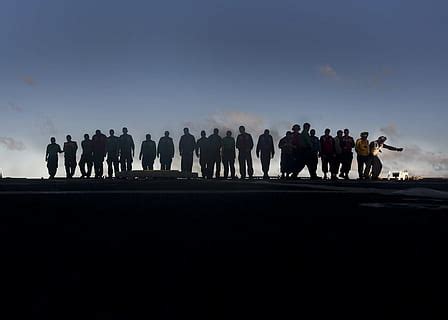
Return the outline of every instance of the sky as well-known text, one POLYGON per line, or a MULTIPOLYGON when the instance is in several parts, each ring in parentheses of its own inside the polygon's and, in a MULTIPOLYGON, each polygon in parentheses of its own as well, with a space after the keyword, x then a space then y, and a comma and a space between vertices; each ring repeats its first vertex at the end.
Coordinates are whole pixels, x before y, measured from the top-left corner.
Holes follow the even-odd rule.
MULTIPOLYGON (((97 128, 106 133, 111 127, 118 133, 125 125, 139 146, 147 132, 157 141, 167 129, 177 142, 185 125, 196 137, 203 128, 210 134, 213 128, 230 129, 236 134, 239 125, 245 125, 256 141, 265 128, 271 129, 276 142, 295 123, 310 122, 319 136, 327 126, 334 133, 339 129, 349 128, 356 139, 361 131, 369 131, 372 139, 386 134, 389 144, 405 148, 402 153, 384 151, 384 171, 408 169, 413 175, 448 177, 448 153, 444 134, 448 116, 448 80, 447 1, 381 0, 372 1, 212 0, 117 1, 111 0, 1 0, 0 8, 0 167, 5 177, 47 177, 45 150, 51 135, 62 145, 67 133, 80 144, 84 133, 93 134, 97 128)), ((278 174, 278 156, 272 165, 272 174, 278 174)), ((62 157, 57 175, 64 176, 62 157)), ((261 174, 259 163, 255 159, 256 173, 261 174)), ((180 168, 180 161, 174 160, 174 169, 180 168)), ((141 167, 136 158, 133 167, 141 167)))

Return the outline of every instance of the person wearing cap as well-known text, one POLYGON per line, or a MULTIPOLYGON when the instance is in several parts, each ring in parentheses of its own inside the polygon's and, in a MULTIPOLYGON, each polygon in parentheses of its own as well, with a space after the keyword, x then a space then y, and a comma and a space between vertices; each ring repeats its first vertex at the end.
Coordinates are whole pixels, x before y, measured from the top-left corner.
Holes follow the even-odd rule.
POLYGON ((358 171, 359 179, 364 179, 369 176, 369 172, 364 172, 367 167, 367 165, 369 158, 369 149, 368 132, 361 132, 360 136, 361 137, 356 140, 355 146, 355 150, 357 154, 358 171))
POLYGON ((383 148, 388 150, 401 152, 404 148, 398 148, 384 144, 388 137, 381 136, 376 140, 371 142, 369 146, 369 161, 366 168, 366 172, 369 172, 371 168, 371 180, 378 180, 381 173, 382 167, 382 163, 379 157, 379 155, 382 151, 383 148))

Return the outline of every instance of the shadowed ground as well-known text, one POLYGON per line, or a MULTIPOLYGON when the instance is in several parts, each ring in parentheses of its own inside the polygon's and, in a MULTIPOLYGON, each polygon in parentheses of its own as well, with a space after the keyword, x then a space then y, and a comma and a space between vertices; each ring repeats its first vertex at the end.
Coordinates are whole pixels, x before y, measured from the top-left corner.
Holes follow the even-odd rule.
POLYGON ((154 317, 167 319, 192 317, 214 319, 252 318, 263 316, 280 319, 297 318, 311 312, 312 317, 329 316, 333 318, 352 315, 358 318, 391 316, 395 318, 413 315, 428 318, 443 311, 446 295, 446 263, 448 236, 448 186, 445 180, 431 180, 412 182, 371 182, 339 181, 335 183, 303 181, 202 181, 198 180, 156 181, 33 180, 3 179, 0 183, 0 228, 2 256, 4 307, 34 317, 121 319, 154 317))

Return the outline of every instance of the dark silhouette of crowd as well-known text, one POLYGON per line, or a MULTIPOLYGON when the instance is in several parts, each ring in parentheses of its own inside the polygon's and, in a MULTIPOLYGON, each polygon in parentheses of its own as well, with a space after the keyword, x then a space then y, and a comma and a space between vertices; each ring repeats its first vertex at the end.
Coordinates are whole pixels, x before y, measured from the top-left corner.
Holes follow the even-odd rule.
MULTIPOLYGON (((307 168, 310 180, 325 179, 348 179, 354 156, 353 150, 355 150, 358 167, 358 179, 379 179, 383 167, 379 155, 383 149, 400 151, 404 149, 385 145, 387 137, 381 136, 376 140, 369 142, 367 132, 362 132, 356 141, 350 135, 349 129, 339 130, 333 138, 330 129, 325 129, 324 133, 319 139, 309 123, 304 123, 302 128, 297 123, 277 143, 281 152, 280 169, 282 179, 297 179, 301 171, 307 168), (323 177, 316 175, 320 157, 323 177)), ((255 145, 255 154, 260 160, 264 179, 269 179, 270 163, 275 154, 274 140, 267 128, 258 138, 256 147, 251 134, 247 133, 244 126, 240 126, 236 141, 229 129, 223 139, 216 127, 208 138, 205 131, 201 131, 201 136, 197 141, 186 127, 179 141, 178 149, 181 160, 181 172, 192 173, 195 154, 199 161, 201 176, 206 179, 221 178, 221 162, 223 167, 223 179, 236 179, 235 160, 238 152, 239 175, 241 179, 252 179, 254 174, 252 152, 255 145)), ((81 146, 82 151, 79 163, 81 178, 90 178, 94 168, 94 178, 102 178, 105 158, 107 165, 107 178, 114 178, 120 172, 132 171, 135 146, 133 138, 125 126, 120 137, 116 136, 112 128, 108 137, 98 129, 90 140, 89 134, 85 134, 81 146)), ((175 153, 175 146, 169 132, 165 131, 164 136, 160 138, 156 145, 150 134, 146 134, 146 139, 142 142, 139 155, 143 170, 153 170, 156 158, 160 159, 160 170, 170 170, 175 153)), ((46 161, 50 179, 55 177, 58 166, 58 153, 64 153, 64 163, 67 179, 74 178, 77 164, 76 157, 78 146, 71 136, 67 135, 62 149, 52 136, 46 151, 46 161)))

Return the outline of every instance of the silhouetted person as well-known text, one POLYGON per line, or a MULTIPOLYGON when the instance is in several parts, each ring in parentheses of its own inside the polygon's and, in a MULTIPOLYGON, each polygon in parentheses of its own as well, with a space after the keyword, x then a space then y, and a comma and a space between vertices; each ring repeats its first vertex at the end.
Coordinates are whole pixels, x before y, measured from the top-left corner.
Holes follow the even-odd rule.
POLYGON ((361 132, 360 136, 361 137, 356 140, 355 146, 355 150, 357 154, 358 171, 359 179, 364 179, 368 177, 370 173, 366 172, 363 172, 366 170, 368 162, 369 162, 369 149, 368 132, 361 132))
POLYGON ((269 179, 269 173, 270 161, 274 156, 275 153, 273 139, 268 129, 266 129, 263 134, 259 136, 256 148, 256 154, 259 159, 261 154, 261 160, 263 175, 263 179, 269 179))
POLYGON ((280 139, 278 146, 281 151, 280 169, 281 173, 281 177, 282 179, 290 177, 288 176, 292 173, 294 164, 294 152, 292 142, 292 133, 291 131, 287 131, 285 136, 284 137, 280 139))
POLYGON ((337 174, 341 165, 342 161, 342 151, 343 131, 338 129, 336 137, 334 138, 335 144, 335 157, 333 167, 335 172, 332 171, 332 178, 333 180, 337 180, 337 174))
POLYGON ((337 179, 336 175, 338 170, 335 171, 335 161, 336 155, 335 146, 335 142, 334 138, 330 134, 330 129, 325 129, 324 135, 320 137, 320 155, 322 163, 322 170, 324 174, 324 179, 328 179, 328 172, 331 171, 331 177, 337 179), (329 169, 330 166, 330 171, 329 169))
POLYGON ((106 153, 106 144, 107 138, 100 130, 96 130, 96 134, 92 137, 93 149, 93 158, 95 174, 95 178, 102 178, 103 176, 103 166, 104 160, 106 153))
POLYGON ((66 141, 63 146, 64 158, 66 174, 66 178, 70 179, 72 178, 75 172, 77 164, 76 161, 76 154, 78 147, 77 143, 74 141, 72 141, 72 137, 69 135, 66 136, 66 141))
POLYGON ((381 153, 383 148, 386 149, 399 152, 403 151, 403 148, 398 148, 384 144, 387 139, 385 136, 380 136, 376 141, 372 141, 369 146, 370 152, 369 161, 367 167, 366 172, 370 172, 370 168, 372 168, 371 176, 372 180, 378 180, 382 170, 382 164, 379 158, 379 154, 381 153))
POLYGON ((293 149, 293 157, 292 176, 293 178, 297 178, 299 173, 303 169, 304 165, 304 161, 302 153, 302 140, 300 132, 301 127, 297 124, 295 124, 292 128, 291 142, 293 149))
POLYGON ((221 155, 222 139, 219 135, 219 131, 216 127, 213 131, 213 134, 208 137, 209 147, 210 145, 209 177, 212 178, 215 167, 216 167, 215 175, 217 179, 218 178, 220 177, 221 161, 221 155))
POLYGON ((230 171, 230 175, 232 179, 236 179, 235 172, 235 160, 236 156, 235 147, 236 147, 235 140, 232 136, 232 132, 227 130, 226 135, 227 136, 222 139, 222 161, 224 169, 224 178, 227 179, 229 175, 229 171, 230 171))
POLYGON ((108 171, 108 177, 111 178, 115 175, 116 177, 119 170, 119 162, 120 142, 120 138, 114 135, 114 130, 110 128, 109 132, 111 136, 107 137, 106 144, 107 159, 108 171))
POLYGON ((132 164, 135 151, 135 145, 132 136, 128 134, 128 130, 125 126, 122 130, 123 134, 120 137, 120 157, 121 171, 123 172, 132 170, 132 164))
POLYGON ((146 140, 142 142, 139 157, 140 160, 142 160, 142 166, 143 170, 153 170, 154 163, 156 156, 156 146, 155 141, 151 140, 151 136, 152 135, 148 134, 146 136, 146 140))
POLYGON ((299 172, 306 166, 308 169, 310 175, 310 179, 314 180, 318 178, 315 170, 313 169, 314 167, 312 148, 313 146, 311 140, 310 133, 310 129, 311 125, 308 123, 304 123, 303 128, 301 135, 301 142, 299 152, 300 150, 300 157, 302 160, 300 161, 299 172))
POLYGON ((206 133, 203 129, 201 132, 201 138, 198 139, 196 145, 196 155, 199 159, 200 169, 201 167, 201 173, 203 178, 208 178, 209 176, 209 171, 208 166, 210 162, 209 157, 210 159, 210 150, 208 138, 206 137, 206 133))
POLYGON ((173 141, 171 137, 169 137, 169 132, 165 130, 165 134, 164 137, 160 138, 157 149, 157 155, 160 159, 161 166, 161 170, 170 170, 173 157, 174 157, 174 145, 173 141))
POLYGON ((46 155, 45 159, 47 163, 47 166, 49 175, 49 179, 53 179, 55 176, 57 172, 58 164, 58 154, 63 152, 61 149, 59 144, 56 144, 56 140, 53 136, 50 139, 51 144, 47 145, 46 151, 46 155))
POLYGON ((81 158, 79 162, 79 165, 81 173, 81 178, 86 178, 84 177, 90 178, 92 172, 93 162, 93 143, 90 139, 88 134, 84 134, 84 139, 81 143, 82 151, 81 158), (87 166, 87 172, 86 169, 86 164, 87 166))
POLYGON ((193 159, 194 152, 196 148, 196 142, 194 136, 189 133, 189 129, 188 128, 184 128, 184 135, 180 137, 179 146, 179 153, 181 157, 181 171, 183 172, 192 173, 193 159))
POLYGON ((355 142, 353 138, 349 135, 349 129, 344 129, 344 134, 341 139, 341 167, 340 174, 339 176, 345 179, 349 179, 349 171, 350 173, 353 157, 353 151, 352 151, 355 146, 355 142))
POLYGON ((317 175, 318 162, 318 158, 320 151, 320 143, 319 139, 315 135, 315 129, 311 129, 310 131, 311 151, 309 161, 310 178, 313 179, 321 179, 317 175))
POLYGON ((238 158, 240 170, 241 179, 246 179, 246 164, 247 166, 247 173, 250 179, 253 177, 253 165, 252 161, 251 152, 254 146, 253 140, 250 134, 246 133, 244 126, 240 126, 239 129, 240 134, 238 136, 236 142, 236 147, 239 151, 238 158))

